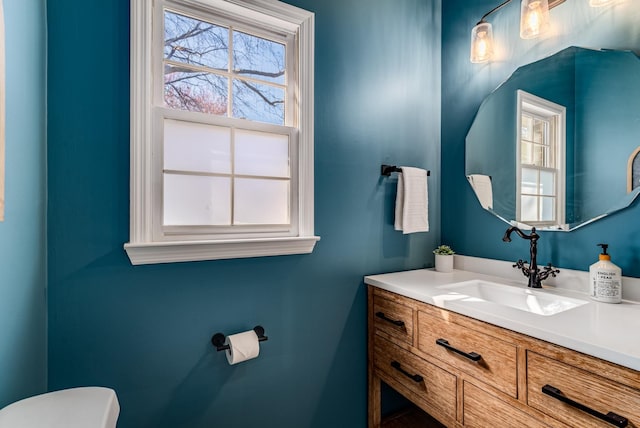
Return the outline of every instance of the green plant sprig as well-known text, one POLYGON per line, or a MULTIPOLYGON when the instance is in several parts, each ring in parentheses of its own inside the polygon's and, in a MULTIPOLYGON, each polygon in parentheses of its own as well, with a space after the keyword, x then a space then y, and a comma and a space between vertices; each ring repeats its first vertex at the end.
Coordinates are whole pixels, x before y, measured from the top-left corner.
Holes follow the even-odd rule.
POLYGON ((434 250, 433 251, 434 254, 441 255, 451 255, 455 254, 455 250, 454 252, 448 245, 440 245, 434 250))

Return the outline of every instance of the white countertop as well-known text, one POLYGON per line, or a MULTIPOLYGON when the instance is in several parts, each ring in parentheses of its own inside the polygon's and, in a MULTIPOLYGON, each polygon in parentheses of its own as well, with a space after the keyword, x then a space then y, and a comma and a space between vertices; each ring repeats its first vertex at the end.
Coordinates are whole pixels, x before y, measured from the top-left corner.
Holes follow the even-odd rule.
POLYGON ((586 294, 576 291, 550 287, 538 291, 587 301, 583 305, 552 315, 544 316, 490 302, 475 299, 463 302, 441 298, 449 291, 437 287, 478 279, 526 289, 524 282, 462 270, 455 270, 451 273, 441 273, 428 268, 394 273, 366 276, 364 283, 392 292, 533 337, 640 371, 640 304, 626 300, 619 304, 610 304, 593 301, 586 294))

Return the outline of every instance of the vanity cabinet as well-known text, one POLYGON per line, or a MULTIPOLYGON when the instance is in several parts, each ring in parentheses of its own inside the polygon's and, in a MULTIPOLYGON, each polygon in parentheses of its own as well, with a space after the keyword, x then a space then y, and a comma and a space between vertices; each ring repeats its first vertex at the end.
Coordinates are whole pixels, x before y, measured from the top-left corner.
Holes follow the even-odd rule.
POLYGON ((506 426, 567 428, 572 427, 591 427, 598 428, 618 426, 640 427, 640 373, 630 369, 399 295, 370 285, 368 289, 369 310, 369 427, 374 428, 384 426, 380 413, 380 386, 383 381, 447 427, 489 427, 506 426))

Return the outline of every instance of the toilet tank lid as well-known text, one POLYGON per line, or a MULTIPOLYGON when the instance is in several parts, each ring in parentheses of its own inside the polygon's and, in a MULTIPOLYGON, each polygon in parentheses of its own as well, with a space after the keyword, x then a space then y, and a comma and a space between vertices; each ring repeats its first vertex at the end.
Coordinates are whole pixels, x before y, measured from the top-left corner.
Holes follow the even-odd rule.
POLYGON ((120 409, 116 394, 114 390, 102 387, 79 387, 42 394, 13 403, 0 410, 0 428, 20 427, 25 428, 115 428, 120 409))

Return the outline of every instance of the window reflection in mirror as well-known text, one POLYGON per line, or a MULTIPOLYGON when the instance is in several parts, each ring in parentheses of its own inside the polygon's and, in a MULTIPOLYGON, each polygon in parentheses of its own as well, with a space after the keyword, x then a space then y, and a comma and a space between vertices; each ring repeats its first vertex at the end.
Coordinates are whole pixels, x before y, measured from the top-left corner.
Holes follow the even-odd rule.
POLYGON ((551 227, 566 228, 565 205, 566 185, 565 185, 566 113, 566 107, 518 89, 517 116, 519 121, 517 128, 519 135, 516 141, 517 146, 516 157, 516 221, 538 227, 551 227))

